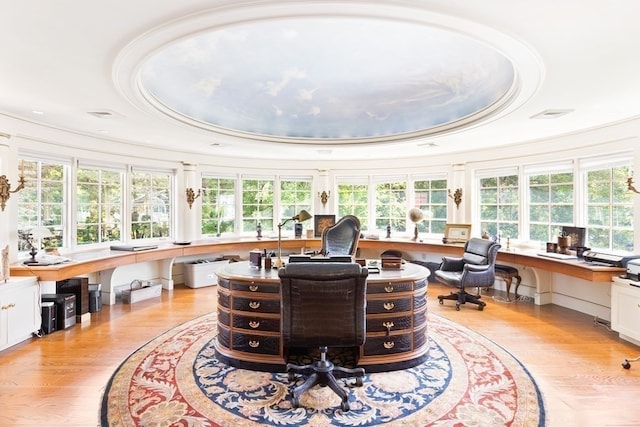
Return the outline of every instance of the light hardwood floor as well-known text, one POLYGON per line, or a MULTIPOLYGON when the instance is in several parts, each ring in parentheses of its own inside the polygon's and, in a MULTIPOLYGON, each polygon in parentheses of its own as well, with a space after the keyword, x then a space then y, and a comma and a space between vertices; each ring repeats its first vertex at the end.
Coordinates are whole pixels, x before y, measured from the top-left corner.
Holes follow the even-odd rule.
MULTIPOLYGON (((439 284, 429 284, 429 310, 458 322, 483 334, 505 348, 525 365, 536 380, 542 392, 547 412, 548 426, 640 426, 640 361, 628 370, 621 368, 622 360, 640 355, 640 348, 619 339, 616 334, 595 323, 592 317, 554 305, 536 306, 531 302, 522 301, 507 303, 498 301, 505 294, 489 292, 483 296, 488 304, 482 313, 469 304, 456 311, 451 300, 439 306, 436 295, 450 292, 439 284)), ((181 323, 216 309, 216 287, 191 289, 179 284, 173 292, 163 291, 162 297, 129 305, 103 306, 102 311, 91 314, 91 321, 39 338, 35 338, 0 352, 0 426, 74 426, 89 427, 98 425, 101 396, 112 373, 128 355, 157 335, 181 323)))

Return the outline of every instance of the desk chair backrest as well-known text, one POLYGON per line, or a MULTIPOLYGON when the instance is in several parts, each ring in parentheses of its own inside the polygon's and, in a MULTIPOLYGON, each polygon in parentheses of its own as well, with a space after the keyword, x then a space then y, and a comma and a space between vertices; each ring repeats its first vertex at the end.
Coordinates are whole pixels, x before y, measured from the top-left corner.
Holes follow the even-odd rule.
POLYGON ((366 325, 365 321, 366 311, 366 285, 368 270, 355 263, 314 262, 306 263, 289 263, 278 271, 281 282, 281 321, 283 344, 289 347, 316 347, 320 346, 337 347, 361 346, 365 342, 366 325))
POLYGON ((353 257, 356 253, 361 232, 361 227, 359 219, 352 215, 346 215, 335 224, 333 226, 325 228, 322 233, 322 246, 321 253, 326 256, 349 255, 353 257))

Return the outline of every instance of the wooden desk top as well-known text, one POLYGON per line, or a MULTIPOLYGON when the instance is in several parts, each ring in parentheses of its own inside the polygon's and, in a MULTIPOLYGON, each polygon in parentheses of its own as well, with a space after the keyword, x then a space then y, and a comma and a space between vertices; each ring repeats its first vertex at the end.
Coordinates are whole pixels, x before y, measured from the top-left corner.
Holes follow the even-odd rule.
MULTIPOLYGON (((252 239, 207 239, 193 242, 189 245, 159 244, 157 249, 134 252, 114 251, 107 249, 80 252, 66 255, 73 260, 67 263, 45 266, 28 266, 18 263, 11 266, 11 276, 36 276, 43 281, 57 281, 113 268, 124 265, 148 261, 176 259, 180 257, 207 256, 214 254, 232 254, 257 249, 275 250, 277 246, 277 239, 264 238, 260 240, 252 239)), ((593 265, 582 260, 560 260, 536 255, 535 251, 500 251, 496 259, 500 262, 528 266, 595 282, 609 282, 613 276, 625 272, 624 268, 593 265)), ((404 240, 382 239, 378 240, 360 239, 359 248, 382 252, 391 249, 399 250, 403 252, 425 252, 459 257, 463 251, 463 244, 443 244, 437 241, 419 242, 404 240)), ((299 250, 302 246, 308 250, 318 250, 321 245, 320 239, 303 239, 285 238, 282 242, 282 250, 299 250)))
MULTIPOLYGON (((279 283, 278 269, 272 269, 266 270, 262 268, 251 267, 248 262, 237 262, 226 265, 216 272, 219 276, 228 279, 237 279, 248 281, 255 280, 261 282, 266 282, 279 283)), ((429 274, 429 269, 420 265, 407 262, 399 270, 385 269, 378 272, 370 272, 367 279, 371 283, 383 283, 387 281, 399 281, 403 280, 412 281, 421 280, 427 278, 429 274)))

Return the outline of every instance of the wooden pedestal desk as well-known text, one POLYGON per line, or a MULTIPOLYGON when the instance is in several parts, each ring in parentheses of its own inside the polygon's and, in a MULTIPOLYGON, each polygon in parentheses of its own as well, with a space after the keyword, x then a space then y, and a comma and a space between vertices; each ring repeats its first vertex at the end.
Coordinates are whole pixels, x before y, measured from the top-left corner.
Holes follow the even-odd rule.
MULTIPOLYGON (((280 282, 276 269, 267 270, 251 267, 248 262, 230 263, 218 271, 218 335, 215 345, 218 357, 226 363, 238 367, 274 371, 284 371, 285 365, 280 326, 280 282)), ((427 326, 427 292, 429 269, 415 264, 407 263, 399 270, 382 270, 378 273, 370 273, 367 282, 367 332, 365 344, 360 347, 358 364, 370 372, 404 369, 421 363, 426 359, 428 351, 427 326)))

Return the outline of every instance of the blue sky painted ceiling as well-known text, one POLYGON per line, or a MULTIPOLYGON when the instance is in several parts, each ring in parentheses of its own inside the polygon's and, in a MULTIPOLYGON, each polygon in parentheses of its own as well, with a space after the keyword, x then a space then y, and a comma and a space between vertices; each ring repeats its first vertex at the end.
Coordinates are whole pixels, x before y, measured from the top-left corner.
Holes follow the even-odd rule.
POLYGON ((491 47, 452 31, 421 25, 375 19, 315 17, 251 22, 218 28, 177 42, 154 54, 142 67, 141 82, 144 92, 158 104, 188 118, 223 130, 284 138, 332 140, 375 138, 421 132, 469 117, 503 101, 514 87, 515 71, 509 59, 491 47))

